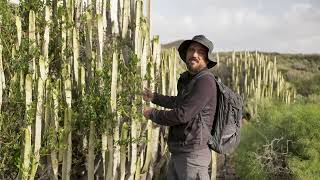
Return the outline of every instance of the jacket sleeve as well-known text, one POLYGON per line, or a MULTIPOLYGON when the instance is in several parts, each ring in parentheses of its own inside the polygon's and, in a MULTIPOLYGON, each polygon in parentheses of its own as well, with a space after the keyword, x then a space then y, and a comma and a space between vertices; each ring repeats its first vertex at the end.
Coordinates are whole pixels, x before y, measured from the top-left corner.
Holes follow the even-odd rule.
POLYGON ((152 100, 152 104, 153 103, 162 107, 163 107, 167 108, 172 109, 176 107, 176 98, 178 97, 174 96, 166 96, 156 93, 154 93, 154 99, 152 100))
POLYGON ((180 106, 176 107, 171 110, 158 110, 154 109, 151 113, 150 119, 154 122, 161 125, 172 126, 176 125, 183 124, 189 121, 198 114, 209 101, 217 91, 216 86, 214 79, 210 76, 203 76, 196 81, 193 88, 192 88, 190 93, 186 96, 180 106))

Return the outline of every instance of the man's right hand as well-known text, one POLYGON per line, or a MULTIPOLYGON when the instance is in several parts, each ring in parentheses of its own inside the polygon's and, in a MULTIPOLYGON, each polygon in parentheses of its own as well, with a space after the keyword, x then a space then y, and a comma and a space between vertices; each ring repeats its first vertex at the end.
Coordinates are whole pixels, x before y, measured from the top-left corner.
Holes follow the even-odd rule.
POLYGON ((143 100, 147 102, 149 102, 153 100, 154 98, 154 94, 150 89, 146 88, 145 88, 143 92, 143 100))

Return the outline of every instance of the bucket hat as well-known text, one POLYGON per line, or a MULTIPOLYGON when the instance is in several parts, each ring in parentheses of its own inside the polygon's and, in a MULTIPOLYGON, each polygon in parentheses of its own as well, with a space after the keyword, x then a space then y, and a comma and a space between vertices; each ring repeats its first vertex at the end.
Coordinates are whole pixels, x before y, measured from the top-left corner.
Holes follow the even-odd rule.
POLYGON ((208 54, 207 58, 208 62, 207 67, 209 69, 213 67, 218 63, 212 59, 214 58, 210 58, 211 54, 213 50, 213 43, 203 35, 196 35, 190 40, 186 40, 181 43, 178 49, 179 54, 181 58, 185 63, 186 61, 186 55, 188 48, 192 42, 196 42, 199 43, 204 46, 208 49, 208 54))

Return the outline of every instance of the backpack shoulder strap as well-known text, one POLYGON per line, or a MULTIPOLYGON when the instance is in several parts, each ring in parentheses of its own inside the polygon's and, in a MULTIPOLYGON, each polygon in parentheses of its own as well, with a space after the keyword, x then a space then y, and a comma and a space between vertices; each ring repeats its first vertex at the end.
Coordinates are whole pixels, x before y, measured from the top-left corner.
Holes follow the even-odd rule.
POLYGON ((215 79, 216 79, 214 75, 209 71, 208 70, 204 70, 200 72, 199 71, 199 75, 198 73, 193 80, 199 79, 201 77, 206 75, 210 75, 211 76, 215 79))
POLYGON ((194 83, 200 78, 206 75, 210 75, 210 76, 214 77, 212 73, 211 74, 208 70, 204 70, 195 75, 195 77, 194 77, 189 81, 191 82, 188 82, 187 86, 191 88, 192 86, 193 88, 194 83))
MULTIPOLYGON (((221 79, 215 76, 210 72, 207 70, 203 70, 205 71, 200 72, 198 76, 197 74, 197 77, 193 79, 197 79, 205 75, 209 75, 213 77, 216 83, 219 81, 221 81, 221 79)), ((207 124, 205 123, 201 120, 201 123, 205 130, 209 132, 210 135, 211 133, 211 132, 207 124)), ((201 116, 201 111, 199 115, 201 116)))

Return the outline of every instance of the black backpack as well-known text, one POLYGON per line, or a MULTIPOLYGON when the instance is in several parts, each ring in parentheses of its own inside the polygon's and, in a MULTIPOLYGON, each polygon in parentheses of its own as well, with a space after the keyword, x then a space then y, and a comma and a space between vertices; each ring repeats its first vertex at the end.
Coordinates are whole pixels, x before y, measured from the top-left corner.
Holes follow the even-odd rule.
MULTIPOLYGON (((243 101, 242 97, 238 94, 232 91, 231 89, 221 82, 221 80, 208 71, 202 71, 205 72, 196 78, 198 78, 205 74, 209 74, 214 77, 217 85, 218 94, 217 95, 217 104, 216 111, 213 124, 208 143, 209 148, 213 150, 218 153, 223 154, 230 153, 235 150, 238 145, 240 141, 240 133, 241 123, 243 108, 243 101)), ((209 131, 209 129, 206 123, 202 123, 205 128, 209 131)))

